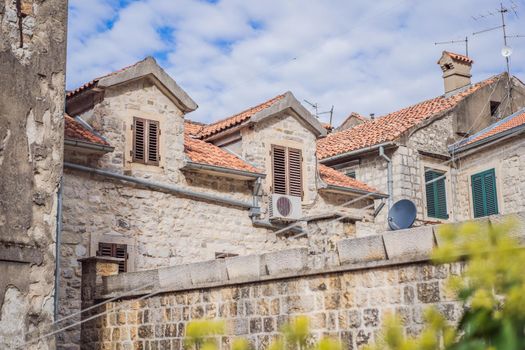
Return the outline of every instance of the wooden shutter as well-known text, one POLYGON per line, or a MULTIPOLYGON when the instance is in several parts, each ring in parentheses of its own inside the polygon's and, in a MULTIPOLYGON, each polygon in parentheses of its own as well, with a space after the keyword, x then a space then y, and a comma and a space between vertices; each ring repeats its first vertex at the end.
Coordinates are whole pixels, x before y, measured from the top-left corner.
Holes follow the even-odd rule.
POLYGON ((286 156, 286 148, 278 146, 272 146, 272 163, 273 185, 273 193, 287 195, 287 180, 286 171, 287 167, 286 156))
MULTIPOLYGON (((446 200, 446 191, 445 178, 441 178, 441 179, 434 181, 431 183, 426 184, 427 213, 428 217, 444 219, 448 219, 448 214, 446 200)), ((425 182, 428 182, 438 178, 444 175, 444 173, 432 170, 425 170, 425 182)))
POLYGON ((146 120, 139 118, 134 118, 133 131, 133 162, 145 163, 146 159, 146 124, 146 120))
POLYGON ((99 242, 99 246, 97 256, 104 256, 124 259, 124 261, 119 262, 119 272, 127 272, 127 259, 128 261, 127 244, 121 244, 109 243, 99 242))
POLYGON ((160 133, 158 121, 148 120, 148 127, 147 150, 147 163, 153 165, 158 165, 159 161, 159 133, 160 133))
POLYGON ((292 148, 288 148, 288 175, 289 185, 288 183, 289 191, 289 195, 293 196, 302 197, 302 154, 301 150, 292 148))
POLYGON ((495 171, 491 169, 480 173, 472 175, 471 180, 472 193, 474 216, 475 218, 485 216, 496 214, 498 213, 497 193, 495 171))

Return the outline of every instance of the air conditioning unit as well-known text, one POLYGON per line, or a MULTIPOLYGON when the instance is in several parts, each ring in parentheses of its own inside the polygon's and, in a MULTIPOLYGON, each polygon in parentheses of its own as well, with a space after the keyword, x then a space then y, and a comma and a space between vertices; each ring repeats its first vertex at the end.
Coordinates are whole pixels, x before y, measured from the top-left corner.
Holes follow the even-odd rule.
POLYGON ((277 194, 272 194, 270 203, 269 212, 269 220, 290 221, 301 220, 302 216, 301 197, 277 194))

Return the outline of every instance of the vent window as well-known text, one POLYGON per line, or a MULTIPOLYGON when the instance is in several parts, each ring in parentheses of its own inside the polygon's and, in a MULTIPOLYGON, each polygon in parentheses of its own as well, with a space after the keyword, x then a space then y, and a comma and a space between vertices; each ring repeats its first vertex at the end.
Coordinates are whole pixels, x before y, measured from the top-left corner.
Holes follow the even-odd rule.
POLYGON ((351 178, 356 179, 356 171, 354 170, 350 170, 345 173, 346 175, 347 176, 351 178))
POLYGON ((425 171, 425 182, 427 210, 427 216, 431 218, 448 219, 449 217, 447 209, 446 196, 445 173, 430 169, 425 171))
POLYGON ((474 217, 476 218, 491 215, 498 214, 498 208, 497 195, 495 169, 490 169, 483 172, 472 175, 471 180, 473 207, 474 217))
POLYGON ((139 118, 134 118, 133 127, 133 148, 132 152, 133 162, 141 163, 151 165, 158 165, 160 160, 159 149, 159 143, 160 133, 159 122, 151 120, 139 118))
POLYGON ((128 258, 127 245, 125 244, 107 243, 99 242, 98 247, 97 256, 101 256, 117 258, 124 259, 124 261, 119 262, 119 273, 123 272, 127 272, 127 266, 128 258))
POLYGON ((299 149, 273 145, 271 153, 272 157, 272 171, 273 177, 272 192, 278 194, 289 195, 299 197, 303 196, 302 156, 302 151, 299 149))
POLYGON ((500 102, 496 101, 490 101, 490 110, 491 116, 495 117, 498 116, 499 112, 499 110, 500 102))

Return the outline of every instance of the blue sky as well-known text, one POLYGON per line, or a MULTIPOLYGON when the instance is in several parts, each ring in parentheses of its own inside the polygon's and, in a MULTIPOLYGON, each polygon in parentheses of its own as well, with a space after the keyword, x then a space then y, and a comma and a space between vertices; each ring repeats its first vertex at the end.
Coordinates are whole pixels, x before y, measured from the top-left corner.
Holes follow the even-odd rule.
MULTIPOLYGON (((501 32, 497 30, 474 36, 473 32, 499 25, 499 17, 490 15, 500 5, 498 0, 453 0, 430 1, 398 0, 354 1, 272 0, 261 1, 235 0, 201 1, 195 0, 69 0, 69 7, 67 86, 73 88, 96 77, 121 68, 151 55, 200 106, 186 118, 206 122, 223 118, 289 90, 299 99, 318 103, 322 112, 335 105, 334 124, 338 124, 351 112, 381 115, 443 93, 442 73, 436 63, 443 49, 464 53, 464 46, 460 44, 436 46, 435 41, 459 40, 469 35, 469 54, 474 59, 473 80, 478 81, 506 69, 500 52, 503 45, 501 32), (475 21, 471 16, 487 15, 475 21)), ((512 50, 512 73, 525 81, 525 38, 509 39, 512 50)), ((507 14, 509 34, 525 34, 525 0, 505 0, 504 5, 517 7, 519 18, 512 13, 507 14)))

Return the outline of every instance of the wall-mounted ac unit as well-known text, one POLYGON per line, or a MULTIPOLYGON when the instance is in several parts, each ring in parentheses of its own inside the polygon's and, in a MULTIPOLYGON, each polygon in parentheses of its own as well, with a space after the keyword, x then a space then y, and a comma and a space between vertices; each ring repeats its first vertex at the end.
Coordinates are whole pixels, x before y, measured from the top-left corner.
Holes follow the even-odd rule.
POLYGON ((293 221, 301 219, 302 217, 301 197, 277 194, 272 194, 270 203, 269 212, 270 220, 293 221))

